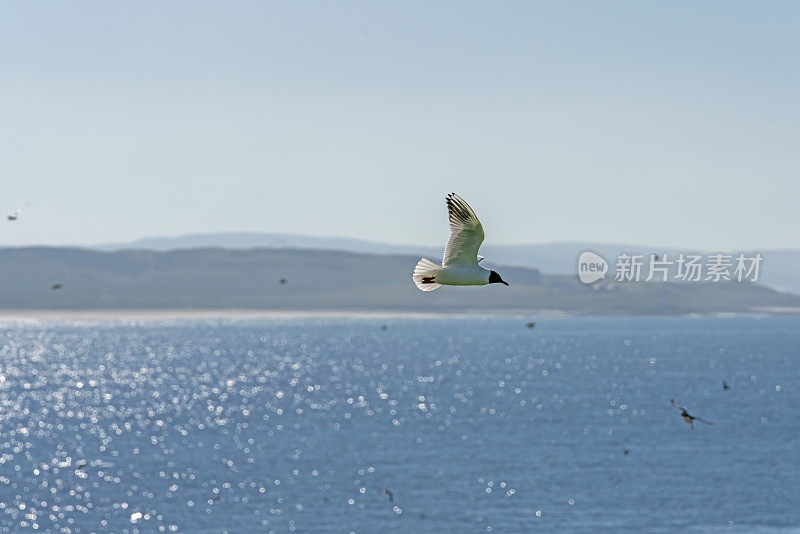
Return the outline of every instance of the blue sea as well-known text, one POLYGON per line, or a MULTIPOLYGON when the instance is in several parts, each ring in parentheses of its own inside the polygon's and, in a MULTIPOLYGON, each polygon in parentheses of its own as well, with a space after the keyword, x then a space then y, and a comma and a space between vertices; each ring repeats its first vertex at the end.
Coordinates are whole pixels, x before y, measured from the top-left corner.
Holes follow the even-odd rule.
POLYGON ((375 533, 572 532, 800 532, 800 317, 762 316, 681 318, 589 317, 374 317, 348 318, 7 321, 0 323, 0 532, 375 533), (670 398, 713 425, 685 423, 670 398))

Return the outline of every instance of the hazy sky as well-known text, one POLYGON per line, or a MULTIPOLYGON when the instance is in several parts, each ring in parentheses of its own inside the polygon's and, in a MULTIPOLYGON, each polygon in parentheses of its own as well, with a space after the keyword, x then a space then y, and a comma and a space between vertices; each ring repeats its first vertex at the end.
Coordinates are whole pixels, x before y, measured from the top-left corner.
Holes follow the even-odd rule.
POLYGON ((30 204, 15 223, 0 220, 0 245, 119 242, 147 236, 216 231, 272 231, 355 237, 392 242, 440 245, 447 235, 444 195, 454 190, 472 204, 487 230, 487 243, 502 244, 571 240, 617 242, 710 249, 800 247, 800 31, 800 4, 792 2, 301 2, 26 2, 0 2, 0 213, 30 204))

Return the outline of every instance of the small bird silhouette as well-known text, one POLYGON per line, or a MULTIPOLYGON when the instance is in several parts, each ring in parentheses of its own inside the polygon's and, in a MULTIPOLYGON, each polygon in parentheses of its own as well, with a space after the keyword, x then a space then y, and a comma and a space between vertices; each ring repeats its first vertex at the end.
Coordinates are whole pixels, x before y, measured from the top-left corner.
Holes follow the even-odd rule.
POLYGON ((22 211, 27 208, 30 204, 31 203, 27 203, 23 208, 18 209, 11 213, 7 215, 7 219, 10 221, 17 221, 22 211))
POLYGON ((385 331, 389 328, 388 327, 387 325, 381 325, 381 330, 385 331))
POLYGON ((675 408, 681 411, 681 415, 686 422, 691 425, 693 431, 694 428, 693 421, 696 420, 709 425, 713 425, 713 423, 707 421, 695 416, 690 415, 685 408, 679 405, 672 399, 669 400, 675 408))
POLYGON ((624 449, 623 454, 627 456, 630 452, 630 450, 628 449, 624 449))
POLYGON ((282 278, 279 280, 279 284, 281 285, 285 285, 287 282, 288 281, 284 278, 282 278))
POLYGON ((527 324, 526 322, 526 327, 530 329, 533 329, 535 326, 535 322, 528 322, 527 324))
POLYGON ((393 502, 393 493, 389 490, 384 488, 383 493, 389 496, 389 502, 393 502))
POLYGON ((730 388, 728 384, 723 380, 722 383, 723 390, 729 390, 730 388))
POLYGON ((62 288, 63 287, 62 284, 58 283, 56 283, 51 286, 52 291, 53 290, 58 290, 62 288))

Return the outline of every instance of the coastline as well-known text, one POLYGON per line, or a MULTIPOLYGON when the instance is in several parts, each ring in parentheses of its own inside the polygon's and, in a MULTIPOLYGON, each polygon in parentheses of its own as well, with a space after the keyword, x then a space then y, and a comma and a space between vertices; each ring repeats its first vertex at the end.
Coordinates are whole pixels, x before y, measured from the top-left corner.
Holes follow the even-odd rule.
POLYGON ((0 311, 0 321, 51 320, 160 320, 183 319, 284 319, 321 318, 430 318, 450 316, 463 316, 468 317, 492 315, 515 316, 535 315, 540 316, 572 316, 576 314, 560 310, 483 310, 477 309, 458 311, 419 311, 363 310, 340 309, 324 310, 271 309, 267 310, 233 309, 221 308, 221 309, 102 309, 83 310, 67 309, 7 310, 0 311))
POLYGON ((234 308, 205 309, 25 309, 0 311, 0 322, 13 321, 106 320, 183 320, 206 319, 238 320, 319 318, 386 319, 408 318, 417 319, 445 317, 515 316, 522 317, 574 317, 585 316, 608 317, 640 316, 659 317, 732 317, 770 315, 800 315, 800 307, 760 307, 749 311, 735 312, 668 314, 594 313, 552 309, 482 309, 418 311, 333 309, 327 310, 267 309, 258 310, 234 308))

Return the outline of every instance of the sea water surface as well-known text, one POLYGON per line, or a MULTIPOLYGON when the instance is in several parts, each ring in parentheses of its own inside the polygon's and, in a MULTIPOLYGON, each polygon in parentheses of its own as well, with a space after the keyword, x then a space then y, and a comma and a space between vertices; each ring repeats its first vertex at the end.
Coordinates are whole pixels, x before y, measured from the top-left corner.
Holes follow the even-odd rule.
POLYGON ((800 525, 800 317, 663 318, 542 318, 513 317, 321 318, 223 320, 7 321, 0 323, 0 532, 305 532, 309 533, 624 532, 797 532, 800 525), (671 397, 714 426, 695 422, 694 431, 670 404, 671 397))

